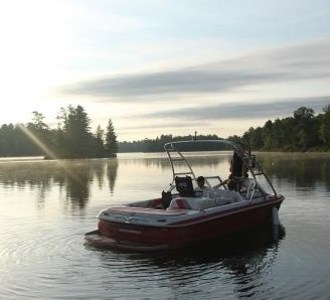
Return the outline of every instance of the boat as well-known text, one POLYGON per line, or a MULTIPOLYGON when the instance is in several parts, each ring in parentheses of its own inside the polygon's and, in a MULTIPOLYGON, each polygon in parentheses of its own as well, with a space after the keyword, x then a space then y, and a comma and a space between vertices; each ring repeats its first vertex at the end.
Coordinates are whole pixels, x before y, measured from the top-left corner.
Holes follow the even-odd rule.
MULTIPOLYGON (((166 189, 158 197, 147 200, 136 201, 103 209, 98 215, 98 229, 85 234, 85 238, 88 244, 100 247, 138 251, 154 251, 185 247, 210 240, 255 226, 272 223, 278 224, 278 212, 284 199, 283 195, 277 193, 272 183, 255 156, 243 144, 225 139, 211 140, 174 141, 165 144, 164 149, 167 154, 172 171, 172 180, 166 189), (194 150, 206 150, 210 146, 212 153, 218 153, 223 155, 229 151, 232 156, 230 164, 230 176, 226 180, 218 175, 205 175, 197 177, 189 159, 194 150), (205 182, 205 187, 197 188, 197 181, 202 178, 205 182)), ((206 152, 197 152, 201 155, 206 152)))

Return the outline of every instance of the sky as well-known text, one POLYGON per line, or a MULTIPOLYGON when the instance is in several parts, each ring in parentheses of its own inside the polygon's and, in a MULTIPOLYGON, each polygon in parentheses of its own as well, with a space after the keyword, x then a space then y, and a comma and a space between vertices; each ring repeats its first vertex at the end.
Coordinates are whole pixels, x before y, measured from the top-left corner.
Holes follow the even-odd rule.
POLYGON ((104 130, 108 120, 112 120, 119 142, 154 138, 163 134, 184 135, 195 134, 216 134, 221 137, 241 135, 251 127, 263 126, 266 121, 292 116, 294 111, 302 106, 312 108, 317 115, 330 101, 330 1, 324 0, 231 0, 136 0, 132 1, 96 0, 0 0, 0 104, 0 124, 17 123, 26 123, 32 120, 32 112, 37 111, 43 114, 48 125, 56 127, 56 119, 61 107, 81 105, 91 118, 93 131, 99 124, 104 130))

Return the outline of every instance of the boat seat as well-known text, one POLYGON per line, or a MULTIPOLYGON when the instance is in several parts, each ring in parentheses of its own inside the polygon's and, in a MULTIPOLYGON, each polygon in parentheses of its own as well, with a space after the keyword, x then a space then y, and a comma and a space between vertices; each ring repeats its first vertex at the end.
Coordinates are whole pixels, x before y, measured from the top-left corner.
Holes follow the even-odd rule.
POLYGON ((195 193, 192 182, 192 178, 189 176, 182 177, 176 176, 175 178, 175 182, 176 188, 179 193, 180 196, 183 197, 194 197, 195 195, 195 193))
POLYGON ((170 191, 167 191, 167 192, 163 190, 162 193, 162 202, 163 208, 166 208, 164 209, 168 208, 172 199, 172 196, 170 191))
POLYGON ((179 197, 172 200, 168 209, 168 210, 175 209, 188 209, 197 210, 220 206, 228 204, 233 203, 233 200, 229 198, 222 197, 212 198, 196 197, 186 198, 181 198, 179 197))
MULTIPOLYGON (((119 215, 130 216, 131 214, 138 215, 147 215, 162 216, 166 215, 170 216, 174 216, 186 214, 188 212, 184 209, 166 209, 168 210, 149 208, 141 207, 119 206, 113 206, 115 207, 111 207, 104 211, 102 215, 109 216, 121 216, 119 215)), ((186 208, 189 209, 191 208, 186 208)))

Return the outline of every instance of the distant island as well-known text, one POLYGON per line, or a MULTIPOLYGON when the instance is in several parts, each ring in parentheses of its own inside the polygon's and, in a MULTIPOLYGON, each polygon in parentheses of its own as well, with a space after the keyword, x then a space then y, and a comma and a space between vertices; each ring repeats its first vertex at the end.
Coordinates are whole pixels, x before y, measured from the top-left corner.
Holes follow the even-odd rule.
MULTIPOLYGON (((165 143, 178 140, 204 139, 212 140, 221 138, 214 134, 195 136, 191 135, 185 136, 161 135, 155 139, 146 138, 142 140, 129 142, 118 142, 114 127, 111 118, 108 119, 107 127, 105 132, 99 125, 94 133, 91 130, 90 123, 91 121, 83 107, 79 105, 75 107, 70 105, 66 108, 61 108, 58 117, 58 124, 56 129, 51 129, 44 121, 44 115, 34 110, 32 121, 27 124, 3 124, 0 128, 0 157, 23 156, 42 156, 48 159, 67 158, 108 158, 115 157, 118 152, 162 152, 165 143)), ((241 136, 231 136, 226 138, 242 143, 254 151, 288 151, 295 152, 318 151, 330 151, 330 104, 323 108, 323 113, 316 115, 313 109, 305 107, 301 107, 294 111, 292 116, 273 121, 269 120, 262 127, 250 128, 241 136)))
POLYGON ((113 124, 109 117, 106 132, 98 126, 95 133, 91 132, 90 122, 91 121, 83 107, 79 105, 76 108, 70 105, 66 108, 61 108, 57 118, 58 122, 56 129, 51 129, 44 121, 44 116, 40 113, 34 110, 32 122, 25 124, 5 124, 0 127, 0 156, 4 157, 15 156, 43 156, 47 159, 68 158, 100 158, 115 157, 118 150, 118 143, 113 124))

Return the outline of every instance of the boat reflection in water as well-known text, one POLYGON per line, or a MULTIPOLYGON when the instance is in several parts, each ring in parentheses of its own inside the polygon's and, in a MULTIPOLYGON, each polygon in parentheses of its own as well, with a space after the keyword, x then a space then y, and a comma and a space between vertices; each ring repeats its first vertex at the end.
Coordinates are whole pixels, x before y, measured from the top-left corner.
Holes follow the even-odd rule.
MULTIPOLYGON (((251 297, 257 294, 263 299, 269 298, 267 286, 272 284, 272 280, 268 276, 276 264, 278 251, 281 242, 285 236, 285 228, 281 225, 268 225, 261 227, 255 227, 206 242, 193 247, 171 250, 145 253, 141 252, 125 252, 117 250, 109 251, 99 250, 99 258, 103 267, 112 272, 139 274, 133 281, 136 285, 139 279, 144 282, 145 289, 142 294, 146 297, 154 295, 156 285, 161 299, 165 294, 167 299, 191 296, 194 299, 213 298, 217 295, 232 297, 234 295, 241 297, 251 297), (262 298, 263 289, 265 294, 262 298)), ((111 279, 103 278, 105 285, 111 286, 111 279)), ((96 254, 99 249, 94 248, 96 254)), ((121 296, 125 299, 125 293, 121 296)), ((277 294, 272 291, 272 295, 277 294)))
POLYGON ((173 179, 167 190, 163 191, 161 198, 130 203, 120 206, 114 206, 99 212, 98 230, 90 232, 85 235, 86 240, 96 246, 109 247, 116 249, 125 249, 137 251, 151 251, 177 248, 210 240, 244 229, 253 225, 274 223, 278 222, 278 212, 284 197, 277 192, 255 157, 240 144, 227 140, 214 140, 210 141, 191 141, 173 142, 165 144, 164 148, 169 158, 173 174, 173 179), (224 180, 219 176, 205 176, 197 178, 188 160, 182 153, 196 149, 205 150, 210 146, 213 151, 217 145, 219 152, 230 149, 234 152, 230 167, 231 173, 229 179, 224 180), (208 186, 203 186, 204 180, 208 186))

